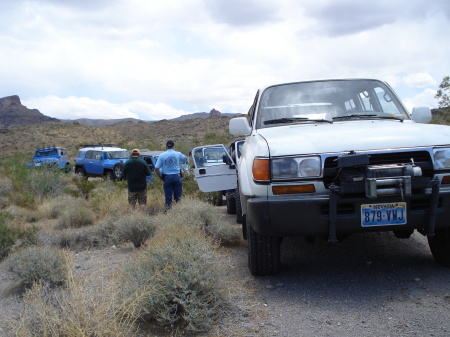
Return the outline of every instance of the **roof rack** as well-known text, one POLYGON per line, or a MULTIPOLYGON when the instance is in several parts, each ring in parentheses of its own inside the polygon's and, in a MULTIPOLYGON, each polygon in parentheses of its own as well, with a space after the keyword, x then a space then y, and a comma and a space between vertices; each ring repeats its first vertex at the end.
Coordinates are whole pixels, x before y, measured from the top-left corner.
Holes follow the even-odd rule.
POLYGON ((98 147, 120 147, 116 144, 106 143, 99 143, 97 144, 82 144, 81 147, 95 147, 93 148, 98 147))

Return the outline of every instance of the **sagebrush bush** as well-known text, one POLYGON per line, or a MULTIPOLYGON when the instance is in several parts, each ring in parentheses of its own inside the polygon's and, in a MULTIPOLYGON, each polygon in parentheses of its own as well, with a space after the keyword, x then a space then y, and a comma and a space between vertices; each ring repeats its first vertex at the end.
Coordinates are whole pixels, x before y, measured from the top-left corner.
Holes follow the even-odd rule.
POLYGON ((231 245, 239 242, 241 235, 238 227, 228 224, 223 213, 212 205, 206 202, 189 198, 185 198, 181 202, 174 205, 172 209, 168 212, 169 219, 167 221, 178 223, 186 223, 187 225, 201 228, 210 236, 214 239, 225 245, 231 245))
POLYGON ((77 199, 67 195, 63 196, 56 198, 51 198, 44 200, 42 204, 38 207, 38 211, 41 215, 42 218, 52 219, 56 219, 60 217, 66 208, 87 207, 88 203, 83 199, 77 199))
POLYGON ((105 286, 102 281, 95 291, 85 291, 98 280, 86 279, 75 279, 70 272, 64 289, 49 290, 41 284, 35 284, 24 296, 24 308, 18 322, 10 323, 15 332, 15 337, 39 337, 43 336, 86 337, 90 336, 127 337, 137 336, 136 329, 125 308, 120 308, 120 303, 116 302, 117 297, 114 291, 119 287, 105 286))
POLYGON ((65 255, 63 251, 51 247, 41 246, 32 246, 10 255, 5 262, 10 271, 14 273, 21 284, 26 287, 31 287, 36 281, 47 285, 51 287, 61 285, 67 280, 68 267, 65 255))
POLYGON ((91 207, 95 212, 99 218, 112 217, 117 217, 124 213, 128 211, 127 190, 125 186, 125 188, 121 187, 115 183, 107 181, 100 181, 95 189, 91 191, 90 196, 89 203, 91 207))
POLYGON ((136 248, 137 248, 144 244, 148 239, 154 235, 156 227, 154 220, 148 216, 140 213, 135 213, 121 218, 116 222, 116 226, 115 233, 118 238, 132 242, 136 248))
POLYGON ((61 215, 58 222, 58 229, 71 228, 79 228, 85 226, 91 225, 94 221, 94 214, 90 209, 82 207, 67 207, 61 215))
POLYGON ((169 225, 158 231, 158 235, 153 238, 148 246, 125 271, 121 282, 123 295, 134 309, 134 313, 138 319, 150 323, 155 321, 162 325, 184 328, 193 331, 205 331, 211 328, 212 324, 219 316, 222 307, 226 301, 225 296, 225 285, 220 273, 222 264, 213 244, 204 234, 201 230, 182 225, 178 226, 169 225))
POLYGON ((44 167, 40 168, 33 168, 30 173, 27 180, 27 189, 31 194, 36 196, 39 199, 50 197, 56 197, 64 194, 66 185, 69 179, 67 175, 65 174, 57 167, 52 168, 48 167, 44 167))

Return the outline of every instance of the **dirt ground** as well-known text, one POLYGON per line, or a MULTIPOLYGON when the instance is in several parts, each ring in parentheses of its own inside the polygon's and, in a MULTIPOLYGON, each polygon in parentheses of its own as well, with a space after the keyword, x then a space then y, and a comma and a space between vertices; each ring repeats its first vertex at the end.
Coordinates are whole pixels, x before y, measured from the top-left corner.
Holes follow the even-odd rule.
MULTIPOLYGON (((303 239, 284 239, 281 250, 282 268, 278 275, 271 277, 253 277, 248 270, 246 242, 242 240, 238 246, 224 249, 223 253, 228 261, 227 269, 223 273, 235 280, 238 287, 231 291, 232 310, 214 330, 210 336, 403 336, 425 336, 450 337, 450 269, 438 266, 433 260, 425 238, 418 234, 407 240, 396 239, 392 233, 372 233, 361 235, 355 235, 337 244, 322 242, 308 243, 303 239)), ((99 278, 103 275, 98 273, 99 267, 112 272, 121 268, 137 252, 130 244, 98 250, 87 250, 73 254, 75 276, 90 277, 96 273, 99 278)), ((11 274, 0 263, 0 318, 14 317, 22 311, 22 303, 11 274)), ((0 337, 12 335, 5 325, 0 324, 0 337)), ((230 226, 236 226, 233 215, 226 215, 230 226)), ((220 207, 225 214, 226 207, 220 207)))

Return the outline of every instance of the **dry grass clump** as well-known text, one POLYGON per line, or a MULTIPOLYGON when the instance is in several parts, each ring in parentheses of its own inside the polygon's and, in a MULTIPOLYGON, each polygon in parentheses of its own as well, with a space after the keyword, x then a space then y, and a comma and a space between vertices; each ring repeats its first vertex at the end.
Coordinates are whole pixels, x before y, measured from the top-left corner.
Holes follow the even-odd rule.
POLYGON ((209 330, 220 314, 226 300, 226 288, 220 272, 222 268, 221 258, 217 255, 216 246, 204 234, 202 230, 184 225, 175 225, 171 223, 158 230, 157 234, 149 243, 147 247, 125 271, 122 277, 122 295, 133 309, 135 317, 140 321, 150 323, 156 322, 161 325, 185 329, 189 331, 205 331, 209 330))
POLYGON ((90 279, 76 280, 69 271, 66 287, 62 289, 50 290, 40 284, 36 284, 24 295, 24 308, 19 321, 10 323, 15 332, 15 336, 20 337, 56 336, 75 337, 107 336, 111 337, 136 336, 136 327, 128 314, 126 308, 120 306, 116 294, 117 286, 100 284, 93 292, 92 285, 95 281, 90 279))
POLYGON ((206 233, 214 239, 225 245, 232 245, 238 243, 241 236, 237 227, 228 225, 224 218, 224 214, 207 202, 189 198, 185 198, 179 203, 175 204, 168 214, 171 222, 185 223, 191 226, 202 228, 206 233))
POLYGON ((142 214, 136 214, 136 213, 121 218, 117 221, 116 226, 115 233, 117 237, 123 240, 127 240, 133 243, 136 248, 138 248, 145 243, 148 239, 154 235, 156 227, 155 221, 146 215, 142 214))
POLYGON ((74 228, 78 228, 86 226, 93 224, 94 220, 94 214, 92 210, 88 208, 82 207, 66 207, 60 217, 58 222, 57 229, 74 228))
POLYGON ((68 267, 64 252, 55 248, 42 246, 32 246, 10 255, 5 262, 6 266, 14 273, 21 284, 26 287, 30 287, 37 282, 45 284, 51 287, 63 284, 67 280, 68 267))
POLYGON ((67 208, 87 207, 88 205, 86 201, 82 199, 77 199, 68 195, 64 195, 57 198, 53 198, 44 200, 42 204, 38 207, 38 211, 40 214, 41 218, 50 219, 56 219, 60 217, 67 208))

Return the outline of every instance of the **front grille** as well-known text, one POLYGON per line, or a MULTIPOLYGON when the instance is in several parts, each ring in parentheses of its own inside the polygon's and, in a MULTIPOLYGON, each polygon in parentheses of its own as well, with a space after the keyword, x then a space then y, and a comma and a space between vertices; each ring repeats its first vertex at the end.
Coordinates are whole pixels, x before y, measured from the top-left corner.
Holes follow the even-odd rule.
MULTIPOLYGON (((379 153, 369 154, 369 159, 370 165, 396 164, 401 163, 405 164, 407 163, 411 163, 411 157, 416 164, 421 163, 432 163, 431 158, 429 152, 425 151, 412 151, 408 152, 395 152, 379 153)), ((338 156, 333 156, 325 158, 324 168, 327 169, 333 168, 337 168, 337 160, 338 156)))
MULTIPOLYGON (((430 154, 428 151, 405 151, 402 152, 368 153, 369 161, 369 165, 405 164, 411 163, 413 161, 415 165, 419 166, 421 168, 423 177, 433 178, 433 166, 430 154)), ((330 156, 325 159, 324 164, 324 171, 323 180, 326 188, 332 183, 340 185, 342 179, 345 179, 345 172, 352 172, 350 168, 346 168, 344 172, 340 172, 338 166, 338 156, 330 156)), ((357 171, 362 169, 356 168, 357 171)))

